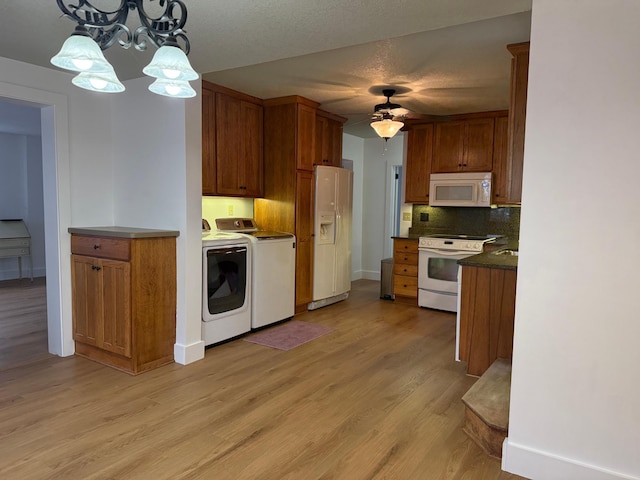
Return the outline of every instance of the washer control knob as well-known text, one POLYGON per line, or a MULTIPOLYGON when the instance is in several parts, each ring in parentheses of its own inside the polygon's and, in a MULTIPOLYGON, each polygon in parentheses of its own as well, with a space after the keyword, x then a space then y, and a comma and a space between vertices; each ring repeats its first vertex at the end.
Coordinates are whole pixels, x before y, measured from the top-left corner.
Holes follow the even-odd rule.
POLYGON ((474 248, 477 249, 481 248, 480 247, 480 245, 481 244, 478 243, 474 244, 474 248))

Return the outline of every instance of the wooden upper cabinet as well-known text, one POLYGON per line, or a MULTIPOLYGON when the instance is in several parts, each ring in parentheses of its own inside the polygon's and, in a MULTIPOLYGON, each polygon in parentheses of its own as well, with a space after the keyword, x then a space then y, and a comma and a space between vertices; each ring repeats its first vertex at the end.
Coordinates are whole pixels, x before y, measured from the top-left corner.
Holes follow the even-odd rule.
POLYGON ((405 199, 405 203, 428 204, 429 194, 429 184, 431 169, 433 152, 434 124, 426 124, 413 127, 407 134, 407 151, 405 179, 406 177, 405 199))
POLYGON ((494 118, 476 118, 474 119, 437 123, 435 129, 435 140, 432 169, 432 173, 471 172, 492 171, 493 151, 494 118))
POLYGON ((205 86, 203 81, 202 96, 202 185, 203 195, 214 195, 216 192, 216 147, 215 100, 215 92, 205 86))
POLYGON ((343 124, 347 119, 318 110, 316 116, 316 120, 315 131, 316 135, 315 148, 315 164, 320 165, 342 167, 342 144, 343 124))
POLYGON ((433 157, 432 172, 436 173, 457 172, 462 170, 464 138, 464 121, 456 121, 436 124, 435 131, 435 143, 433 157))
POLYGON ((509 190, 508 195, 509 203, 521 203, 525 132, 528 77, 529 51, 529 42, 516 44, 508 45, 507 48, 513 56, 511 66, 511 90, 508 135, 507 168, 507 174, 509 178, 509 190))
POLYGON ((263 195, 263 110, 261 100, 203 81, 203 195, 218 195, 258 197, 263 195))
POLYGON ((316 109, 304 104, 297 104, 297 169, 302 170, 313 171, 315 156, 316 124, 316 109))
POLYGON ((495 118, 494 148, 493 163, 492 203, 497 204, 505 204, 509 203, 508 192, 509 184, 509 180, 507 172, 507 155, 508 133, 508 122, 509 120, 507 116, 495 118))

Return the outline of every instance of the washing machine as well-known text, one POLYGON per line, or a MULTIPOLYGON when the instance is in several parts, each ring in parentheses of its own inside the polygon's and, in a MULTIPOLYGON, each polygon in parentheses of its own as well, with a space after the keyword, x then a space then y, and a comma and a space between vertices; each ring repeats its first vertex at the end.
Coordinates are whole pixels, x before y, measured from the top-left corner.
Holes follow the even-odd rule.
POLYGON ((216 220, 216 226, 221 231, 240 234, 250 242, 252 253, 252 273, 251 326, 253 330, 293 317, 295 312, 295 271, 296 239, 294 235, 290 233, 259 230, 254 220, 250 218, 224 218, 216 220))
POLYGON ((203 221, 203 233, 202 242, 203 250, 202 337, 206 347, 241 335, 251 330, 251 321, 252 253, 251 243, 245 235, 204 230, 206 221, 203 221))

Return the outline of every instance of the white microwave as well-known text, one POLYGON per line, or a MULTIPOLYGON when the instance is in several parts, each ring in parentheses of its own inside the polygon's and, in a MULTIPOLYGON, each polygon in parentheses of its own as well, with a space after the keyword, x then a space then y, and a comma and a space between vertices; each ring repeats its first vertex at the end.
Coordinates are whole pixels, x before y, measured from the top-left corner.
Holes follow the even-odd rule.
POLYGON ((460 173, 439 173, 430 175, 429 206, 490 207, 491 203, 491 185, 492 177, 491 172, 464 172, 460 173))

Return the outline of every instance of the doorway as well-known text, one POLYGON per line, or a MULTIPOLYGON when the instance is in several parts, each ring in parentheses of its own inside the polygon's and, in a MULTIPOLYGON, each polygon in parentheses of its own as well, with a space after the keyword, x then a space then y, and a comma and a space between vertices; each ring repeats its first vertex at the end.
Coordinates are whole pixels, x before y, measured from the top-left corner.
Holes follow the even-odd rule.
POLYGON ((67 260, 70 249, 70 242, 66 229, 70 224, 69 146, 67 97, 63 95, 12 84, 0 82, 0 101, 7 101, 39 108, 41 127, 44 212, 45 268, 47 277, 46 294, 47 326, 47 341, 49 353, 62 356, 74 354, 74 347, 71 332, 72 327, 71 312, 70 266, 67 260))

